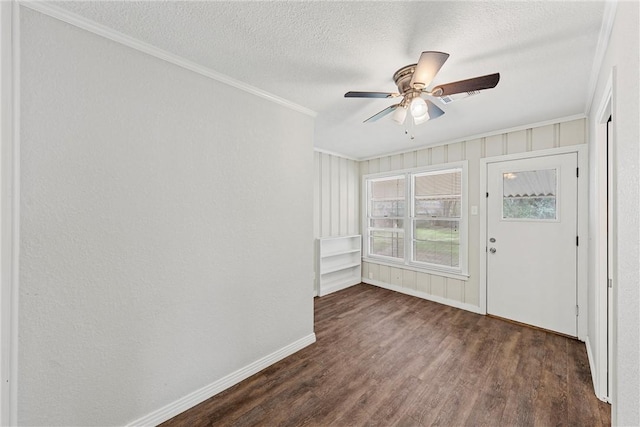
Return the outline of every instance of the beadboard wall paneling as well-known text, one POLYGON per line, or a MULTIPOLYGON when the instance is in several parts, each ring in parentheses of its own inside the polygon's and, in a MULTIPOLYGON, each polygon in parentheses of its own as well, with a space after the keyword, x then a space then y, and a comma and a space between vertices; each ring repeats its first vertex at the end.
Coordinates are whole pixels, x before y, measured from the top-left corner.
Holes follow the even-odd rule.
MULTIPOLYGON (((481 158, 541 150, 557 147, 576 145, 586 143, 586 118, 495 135, 477 139, 422 149, 397 155, 385 156, 360 162, 360 176, 372 173, 397 170, 407 168, 441 164, 464 160, 468 161, 469 210, 473 206, 479 206, 482 200, 480 193, 480 162, 481 158)), ((395 286, 426 298, 435 297, 439 300, 449 300, 456 306, 479 307, 479 273, 480 269, 478 248, 481 244, 479 240, 480 230, 479 216, 469 213, 468 217, 469 223, 469 276, 468 280, 461 280, 445 277, 440 275, 414 271, 400 267, 391 267, 377 264, 369 260, 363 263, 363 281, 368 282, 395 286)))
POLYGON ((315 151, 314 156, 314 238, 333 237, 360 234, 360 169, 359 162, 334 155, 315 151))

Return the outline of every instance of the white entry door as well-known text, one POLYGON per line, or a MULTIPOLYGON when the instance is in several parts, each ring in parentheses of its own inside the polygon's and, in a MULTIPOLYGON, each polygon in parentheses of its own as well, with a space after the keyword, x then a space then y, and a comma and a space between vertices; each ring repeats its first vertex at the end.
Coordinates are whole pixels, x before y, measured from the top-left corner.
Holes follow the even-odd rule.
POLYGON ((487 164, 487 313, 572 336, 577 335, 577 153, 563 154, 491 163, 487 164))

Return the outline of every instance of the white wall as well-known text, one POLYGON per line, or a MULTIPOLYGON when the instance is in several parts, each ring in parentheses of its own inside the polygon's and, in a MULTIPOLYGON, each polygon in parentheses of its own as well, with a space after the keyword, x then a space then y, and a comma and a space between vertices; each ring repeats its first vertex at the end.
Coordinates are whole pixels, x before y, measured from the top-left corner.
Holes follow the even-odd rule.
MULTIPOLYGON (((423 166, 434 165, 463 160, 468 160, 469 193, 468 206, 479 206, 482 199, 480 192, 480 158, 582 144, 586 142, 586 119, 578 119, 494 135, 488 137, 427 148, 401 154, 377 158, 361 162, 361 175, 423 166)), ((463 280, 378 264, 370 260, 363 263, 363 281, 384 285, 412 294, 478 312, 480 306, 480 276, 479 251, 480 217, 469 214, 469 279, 463 280)))
MULTIPOLYGON (((612 408, 612 420, 614 425, 628 426, 640 424, 640 293, 638 283, 640 275, 640 260, 639 187, 640 173, 638 167, 640 160, 638 145, 640 140, 638 100, 640 96, 639 85, 640 78, 639 69, 639 4, 634 1, 622 1, 617 4, 616 16, 607 52, 600 70, 595 96, 590 111, 590 123, 596 124, 599 104, 605 92, 607 81, 613 74, 613 91, 614 175, 615 187, 614 194, 614 284, 613 288, 614 308, 614 330, 612 408)), ((590 137, 591 151, 595 148, 595 135, 592 131, 590 137)), ((592 342, 592 353, 597 353, 597 342, 592 342)))
POLYGON ((18 423, 22 425, 121 425, 134 421, 291 344, 313 336, 312 270, 313 198, 312 118, 103 38, 21 6, 20 274, 18 423))

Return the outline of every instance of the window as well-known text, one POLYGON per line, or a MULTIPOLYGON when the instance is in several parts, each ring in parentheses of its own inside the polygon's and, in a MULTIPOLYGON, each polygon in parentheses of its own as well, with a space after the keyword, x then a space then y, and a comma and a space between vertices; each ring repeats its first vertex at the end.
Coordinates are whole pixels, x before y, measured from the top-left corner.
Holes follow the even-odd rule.
POLYGON ((412 230, 413 252, 412 261, 440 266, 456 268, 460 266, 459 249, 460 245, 461 189, 461 169, 431 172, 412 176, 413 180, 413 196, 414 208, 411 217, 413 224, 412 230))
POLYGON ((557 220, 556 204, 557 184, 557 172, 555 168, 546 170, 538 170, 503 173, 503 197, 502 218, 516 220, 557 220))
POLYGON ((403 259, 404 255, 404 229, 405 203, 405 176, 400 176, 371 180, 368 185, 369 189, 368 209, 369 215, 368 221, 369 227, 369 252, 374 255, 403 259))
POLYGON ((364 210, 366 217, 364 234, 367 238, 365 256, 385 262, 400 263, 420 269, 445 271, 456 274, 466 274, 466 206, 466 161, 433 168, 423 168, 397 173, 369 175, 364 178, 366 206, 364 210))

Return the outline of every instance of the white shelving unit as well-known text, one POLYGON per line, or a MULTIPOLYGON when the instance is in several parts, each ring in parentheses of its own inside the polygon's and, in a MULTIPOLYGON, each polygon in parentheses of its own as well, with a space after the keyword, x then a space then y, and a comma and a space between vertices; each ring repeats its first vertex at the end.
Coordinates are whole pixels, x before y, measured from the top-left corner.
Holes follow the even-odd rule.
POLYGON ((334 237, 317 239, 317 247, 316 282, 318 286, 318 295, 323 296, 336 291, 343 289, 361 282, 361 235, 352 235, 350 236, 334 237))

